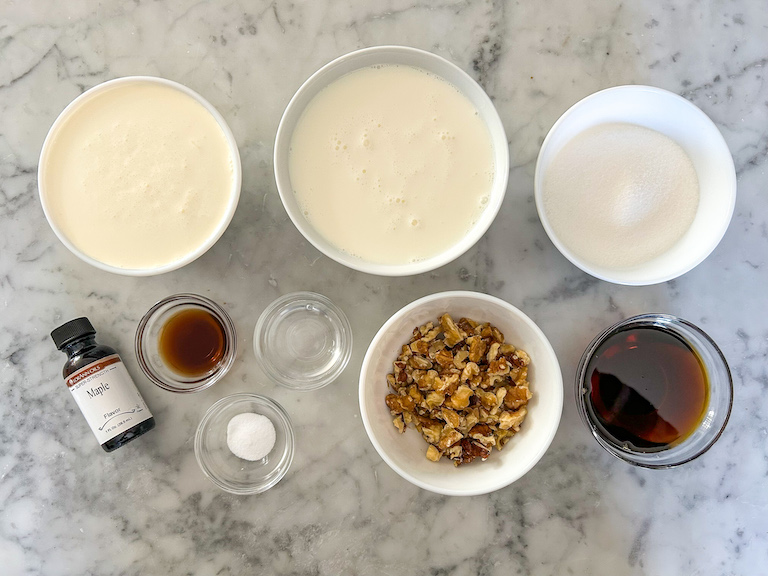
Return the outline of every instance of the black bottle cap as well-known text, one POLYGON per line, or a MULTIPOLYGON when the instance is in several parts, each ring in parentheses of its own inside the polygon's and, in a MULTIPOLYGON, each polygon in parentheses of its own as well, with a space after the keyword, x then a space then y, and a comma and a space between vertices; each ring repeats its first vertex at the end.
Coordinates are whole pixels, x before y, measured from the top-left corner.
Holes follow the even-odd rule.
POLYGON ((76 339, 89 334, 95 334, 96 331, 86 316, 72 320, 55 329, 51 333, 51 337, 59 350, 76 339))

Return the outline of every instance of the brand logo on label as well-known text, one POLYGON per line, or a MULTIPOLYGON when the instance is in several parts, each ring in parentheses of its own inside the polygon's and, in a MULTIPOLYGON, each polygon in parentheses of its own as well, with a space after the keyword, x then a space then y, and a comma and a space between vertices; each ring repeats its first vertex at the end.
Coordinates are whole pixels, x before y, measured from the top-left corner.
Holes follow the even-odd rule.
POLYGON ((112 355, 82 368, 71 375, 66 380, 66 385, 71 388, 72 387, 82 380, 96 373, 113 364, 121 362, 119 355, 112 355))

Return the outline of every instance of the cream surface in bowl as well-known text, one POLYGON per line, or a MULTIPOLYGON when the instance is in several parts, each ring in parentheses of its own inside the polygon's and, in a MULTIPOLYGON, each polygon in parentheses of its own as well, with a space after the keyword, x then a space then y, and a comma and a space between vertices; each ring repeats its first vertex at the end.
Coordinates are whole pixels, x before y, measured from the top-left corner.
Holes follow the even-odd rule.
POLYGON ((508 178, 508 147, 501 121, 487 95, 466 73, 441 57, 416 49, 397 46, 381 46, 350 53, 326 65, 302 85, 287 107, 280 124, 275 142, 275 175, 280 196, 291 219, 306 238, 326 255, 353 269, 376 274, 396 276, 422 273, 451 261, 471 247, 490 226, 503 200, 508 178))
POLYGON ((289 162, 291 184, 304 216, 323 236, 339 249, 370 262, 384 264, 405 264, 430 258, 451 247, 467 233, 487 205, 494 173, 493 152, 490 134, 471 102, 454 87, 438 77, 412 66, 382 65, 356 70, 333 82, 314 97, 299 120, 291 139, 289 162))
POLYGON ((563 402, 563 382, 558 360, 546 337, 534 322, 518 309, 503 300, 482 293, 458 291, 433 294, 411 303, 394 314, 375 335, 364 357, 359 381, 359 399, 362 419, 370 440, 384 461, 401 477, 426 490, 447 495, 476 495, 495 491, 512 483, 529 471, 542 457, 553 439, 559 425, 563 402), (444 458, 434 463, 424 456, 428 445, 415 429, 407 429, 402 435, 393 425, 393 418, 384 400, 389 391, 386 378, 403 345, 407 343, 414 328, 447 312, 456 319, 467 317, 480 322, 489 321, 504 334, 506 341, 527 352, 531 359, 528 376, 533 397, 527 405, 528 414, 520 431, 499 451, 492 451, 488 459, 458 466, 444 458))
POLYGON ((223 118, 200 96, 180 84, 154 77, 127 77, 100 84, 79 97, 64 110, 50 130, 42 149, 39 170, 39 190, 44 212, 55 233, 70 250, 84 260, 105 270, 130 275, 156 274, 177 268, 197 258, 215 243, 229 223, 236 207, 240 190, 240 162, 236 144, 223 118))

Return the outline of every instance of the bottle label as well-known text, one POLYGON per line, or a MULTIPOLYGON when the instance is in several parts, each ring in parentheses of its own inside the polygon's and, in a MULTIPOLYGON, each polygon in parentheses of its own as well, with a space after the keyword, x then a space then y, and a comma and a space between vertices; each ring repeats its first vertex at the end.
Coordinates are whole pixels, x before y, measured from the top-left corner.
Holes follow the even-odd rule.
POLYGON ((99 443, 103 444, 121 433, 152 417, 151 413, 118 355, 114 354, 96 361, 80 369, 66 378, 65 382, 99 443))

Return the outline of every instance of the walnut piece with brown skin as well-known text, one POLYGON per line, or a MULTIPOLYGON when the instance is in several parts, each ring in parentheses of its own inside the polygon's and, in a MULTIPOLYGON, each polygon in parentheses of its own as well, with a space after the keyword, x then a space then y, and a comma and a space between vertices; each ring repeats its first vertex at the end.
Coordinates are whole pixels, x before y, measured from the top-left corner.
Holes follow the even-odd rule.
POLYGON ((462 318, 456 323, 447 312, 437 320, 415 328, 408 343, 402 346, 401 352, 393 363, 393 370, 386 378, 388 388, 392 391, 385 399, 398 432, 402 432, 410 425, 414 425, 429 445, 426 454, 427 459, 437 462, 444 456, 458 465, 488 458, 493 449, 500 450, 519 430, 527 414, 527 404, 532 396, 527 379, 530 358, 527 353, 504 341, 504 334, 489 323, 462 318))

